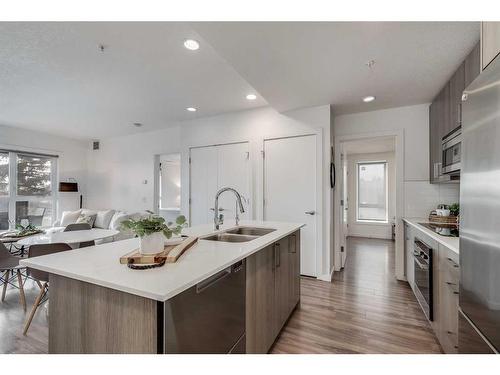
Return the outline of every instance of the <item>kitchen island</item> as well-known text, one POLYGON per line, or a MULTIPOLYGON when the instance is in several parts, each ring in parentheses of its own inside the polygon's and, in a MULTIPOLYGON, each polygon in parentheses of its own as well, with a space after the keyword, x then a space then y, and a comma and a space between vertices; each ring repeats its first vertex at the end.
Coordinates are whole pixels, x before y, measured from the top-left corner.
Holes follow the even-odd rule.
POLYGON ((268 351, 289 316, 299 301, 300 285, 300 224, 250 221, 245 221, 237 228, 260 228, 273 230, 246 242, 230 242, 209 240, 202 237, 232 229, 228 226, 215 233, 210 225, 187 228, 184 234, 201 238, 175 263, 148 270, 133 270, 119 263, 119 258, 139 247, 139 239, 131 239, 29 259, 22 260, 23 265, 50 273, 49 342, 49 353, 264 353, 268 351))

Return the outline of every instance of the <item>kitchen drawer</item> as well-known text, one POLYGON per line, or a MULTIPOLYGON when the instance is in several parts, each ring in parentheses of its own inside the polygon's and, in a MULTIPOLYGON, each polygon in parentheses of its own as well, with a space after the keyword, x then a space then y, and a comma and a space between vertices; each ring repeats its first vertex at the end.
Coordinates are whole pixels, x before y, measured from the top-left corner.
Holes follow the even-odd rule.
POLYGON ((459 258, 458 254, 444 246, 440 245, 439 252, 439 266, 440 270, 444 271, 446 270, 449 274, 450 281, 456 282, 458 285, 460 275, 459 258))
POLYGON ((447 353, 456 353, 458 346, 458 285, 455 285, 448 282, 443 282, 441 285, 441 296, 440 294, 441 311, 443 318, 441 321, 440 341, 444 351, 447 353))

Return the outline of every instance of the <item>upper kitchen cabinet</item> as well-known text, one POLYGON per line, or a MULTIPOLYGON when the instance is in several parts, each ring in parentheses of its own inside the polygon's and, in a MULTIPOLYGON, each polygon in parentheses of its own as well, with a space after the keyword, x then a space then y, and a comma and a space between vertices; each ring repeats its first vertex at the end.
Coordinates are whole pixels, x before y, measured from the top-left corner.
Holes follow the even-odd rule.
POLYGON ((495 58, 500 52, 500 22, 481 22, 481 70, 487 69, 487 67, 495 58))
POLYGON ((468 87, 472 82, 480 73, 481 68, 480 61, 480 44, 479 41, 476 45, 466 58, 464 67, 465 87, 468 87))
POLYGON ((445 136, 451 133, 461 125, 462 109, 461 111, 462 96, 464 89, 479 75, 480 69, 480 48, 478 43, 472 50, 466 58, 458 67, 450 79, 444 86, 431 104, 429 111, 429 115, 430 179, 430 183, 450 182, 450 176, 442 174, 442 141, 445 136))
POLYGON ((447 135, 457 127, 461 126, 461 111, 462 95, 465 88, 465 60, 459 67, 456 71, 452 77, 449 82, 449 104, 448 108, 449 112, 449 121, 445 123, 444 133, 443 136, 447 135))

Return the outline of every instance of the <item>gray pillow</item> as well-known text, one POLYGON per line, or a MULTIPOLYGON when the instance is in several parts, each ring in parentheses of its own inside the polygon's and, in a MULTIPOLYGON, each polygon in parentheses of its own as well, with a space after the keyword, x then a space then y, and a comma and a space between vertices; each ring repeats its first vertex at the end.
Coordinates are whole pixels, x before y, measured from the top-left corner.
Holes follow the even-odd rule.
POLYGON ((84 214, 80 215, 76 222, 77 223, 87 223, 92 227, 93 227, 97 216, 97 214, 89 215, 82 215, 84 214))

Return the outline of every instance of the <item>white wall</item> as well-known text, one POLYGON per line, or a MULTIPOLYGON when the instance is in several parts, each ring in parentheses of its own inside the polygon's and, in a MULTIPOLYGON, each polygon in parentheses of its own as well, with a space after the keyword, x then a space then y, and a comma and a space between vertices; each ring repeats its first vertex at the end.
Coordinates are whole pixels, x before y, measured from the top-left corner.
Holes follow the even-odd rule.
POLYGON ((101 150, 88 152, 89 179, 88 208, 113 208, 134 211, 154 208, 154 171, 155 155, 168 153, 181 152, 181 214, 189 215, 188 201, 189 197, 189 148, 193 147, 246 141, 250 142, 250 154, 252 174, 252 216, 258 219, 262 217, 262 206, 255 202, 262 202, 262 161, 261 152, 264 138, 282 137, 318 133, 322 140, 322 156, 318 168, 322 181, 320 198, 321 204, 318 210, 322 240, 319 273, 320 277, 328 278, 331 270, 331 222, 332 214, 331 191, 329 185, 330 138, 330 105, 296 110, 281 114, 271 108, 267 107, 181 122, 176 126, 157 131, 101 140, 101 150))
POLYGON ((412 106, 403 107, 339 116, 334 118, 334 136, 358 134, 387 131, 402 130, 404 139, 404 217, 425 217, 440 203, 449 203, 458 202, 459 196, 459 184, 429 184, 429 121, 428 104, 412 106))
POLYGON ((89 170, 88 181, 87 207, 93 209, 103 209, 110 208, 131 211, 154 210, 155 196, 154 176, 155 164, 155 155, 180 152, 180 132, 179 127, 175 126, 161 130, 101 140, 100 145, 100 150, 88 150, 88 166, 89 170))
POLYGON ((394 152, 384 152, 382 153, 358 154, 351 154, 347 155, 348 171, 348 235, 351 236, 388 239, 392 239, 392 223, 395 216, 396 191, 395 168, 395 157, 394 152), (388 204, 388 223, 360 222, 356 221, 357 193, 357 163, 369 161, 387 161, 388 204))
MULTIPOLYGON (((269 107, 265 107, 252 110, 237 112, 183 122, 181 126, 181 145, 182 151, 181 162, 182 186, 189 186, 189 166, 187 162, 190 147, 248 141, 250 145, 250 155, 252 174, 252 217, 257 218, 262 218, 262 205, 255 202, 262 202, 262 158, 261 153, 264 138, 281 137, 318 133, 322 136, 323 155, 318 172, 322 174, 322 205, 318 209, 318 215, 320 219, 322 235, 321 262, 319 276, 325 278, 329 278, 331 257, 330 234, 332 212, 331 205, 331 190, 329 186, 330 138, 330 106, 322 106, 291 111, 282 114, 269 107)), ((188 214, 189 190, 183 187, 181 203, 183 213, 188 214)))
MULTIPOLYGON (((69 178, 74 178, 78 183, 80 191, 86 200, 87 182, 87 160, 88 142, 70 139, 33 131, 0 125, 0 148, 12 149, 13 150, 37 152, 58 155, 58 175, 59 181, 65 181, 69 178)), ((58 193, 58 217, 63 210, 74 210, 79 208, 79 193, 58 193)))

